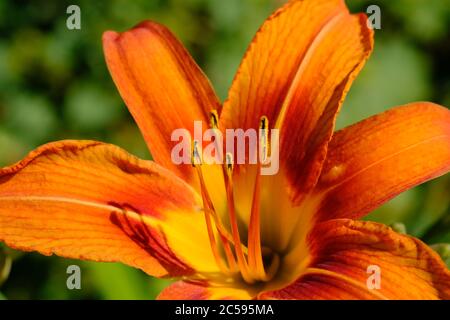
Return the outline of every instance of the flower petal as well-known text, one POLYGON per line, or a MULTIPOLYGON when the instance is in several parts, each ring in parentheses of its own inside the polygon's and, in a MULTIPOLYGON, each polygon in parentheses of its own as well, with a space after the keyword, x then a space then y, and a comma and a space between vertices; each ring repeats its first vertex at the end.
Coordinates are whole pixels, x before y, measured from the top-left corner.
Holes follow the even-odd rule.
POLYGON ((150 161, 139 160, 117 147, 99 142, 85 141, 63 141, 45 145, 32 152, 18 164, 0 170, 0 240, 14 248, 27 251, 37 251, 46 255, 55 254, 66 257, 100 261, 117 261, 139 268, 154 276, 177 276, 191 274, 196 270, 211 272, 217 270, 208 245, 208 239, 202 213, 198 207, 199 196, 191 188, 174 174, 150 161))
POLYGON ((104 50, 107 64, 114 81, 119 90, 121 95, 142 132, 155 161, 189 181, 193 170, 190 165, 175 165, 171 159, 171 151, 176 143, 171 141, 172 130, 185 128, 190 131, 193 137, 194 121, 203 121, 203 131, 208 128, 210 110, 217 109, 220 113, 220 104, 208 80, 183 46, 167 28, 154 22, 147 21, 126 32, 120 34, 112 31, 105 32, 103 36, 104 50))
POLYGON ((321 220, 337 218, 357 218, 363 216, 400 193, 417 185, 446 173, 450 170, 450 110, 431 103, 416 103, 392 109, 382 114, 370 118, 336 133, 329 146, 329 152, 318 184, 315 191, 315 197, 322 198, 319 206, 317 219, 321 220))
POLYGON ((312 258, 310 266, 297 281, 283 289, 262 294, 260 298, 285 299, 450 299, 450 272, 437 254, 418 239, 396 233, 388 227, 382 224, 344 219, 338 219, 319 223, 309 237, 309 242, 312 258), (378 290, 372 276, 379 271, 380 279, 378 290))
POLYGON ((267 116, 271 127, 280 128, 280 168, 288 170, 287 175, 292 185, 292 193, 295 198, 310 190, 316 182, 326 153, 326 146, 332 134, 335 116, 350 85, 368 57, 373 47, 372 31, 368 29, 365 15, 350 15, 343 0, 305 0, 301 1, 291 1, 271 16, 260 29, 247 52, 234 81, 221 115, 221 128, 259 128, 260 116, 267 116))
POLYGON ((221 286, 215 287, 209 286, 207 282, 201 283, 191 283, 183 281, 178 281, 169 286, 162 291, 158 297, 158 300, 249 300, 253 298, 255 294, 252 294, 243 289, 221 286))

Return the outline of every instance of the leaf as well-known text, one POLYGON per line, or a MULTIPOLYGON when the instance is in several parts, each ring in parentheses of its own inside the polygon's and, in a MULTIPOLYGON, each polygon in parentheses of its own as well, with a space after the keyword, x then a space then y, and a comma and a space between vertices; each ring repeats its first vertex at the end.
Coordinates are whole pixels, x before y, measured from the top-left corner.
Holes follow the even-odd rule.
POLYGON ((397 222, 390 225, 390 227, 396 232, 402 234, 407 234, 407 230, 405 225, 403 223, 397 222))
POLYGON ((430 71, 429 64, 425 56, 424 56, 407 42, 399 38, 391 38, 386 40, 384 39, 377 40, 374 52, 352 87, 342 109, 342 111, 338 118, 338 128, 342 128, 373 115, 389 109, 397 105, 402 105, 414 101, 418 101, 429 100, 431 88, 428 81, 430 77, 430 71))
POLYGON ((12 264, 12 260, 10 256, 3 247, 0 247, 0 286, 6 281, 10 273, 11 268, 12 264))
POLYGON ((92 282, 102 295, 101 299, 112 300, 147 300, 154 299, 165 284, 162 283, 155 279, 150 278, 149 276, 140 271, 121 264, 105 263, 86 263, 87 270, 90 274, 92 282))
POLYGON ((450 244, 446 243, 439 243, 441 244, 437 244, 431 245, 431 248, 436 251, 447 265, 450 269, 450 244))

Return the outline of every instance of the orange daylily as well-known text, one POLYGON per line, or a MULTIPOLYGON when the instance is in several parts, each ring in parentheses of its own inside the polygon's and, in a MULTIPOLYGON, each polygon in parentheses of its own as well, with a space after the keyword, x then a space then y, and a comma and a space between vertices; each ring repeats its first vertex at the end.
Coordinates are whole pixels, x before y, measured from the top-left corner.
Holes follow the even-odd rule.
POLYGON ((356 220, 405 190, 450 171, 450 110, 431 103, 421 102, 398 107, 334 133, 334 121, 349 87, 372 51, 373 35, 366 22, 367 16, 350 14, 343 0, 299 0, 289 2, 270 17, 259 30, 248 50, 231 87, 228 99, 221 105, 207 79, 181 44, 165 27, 153 22, 145 22, 124 33, 106 32, 103 38, 106 60, 115 83, 141 130, 155 161, 138 160, 116 146, 94 141, 64 141, 47 144, 32 152, 21 162, 0 170, 0 240, 15 249, 96 261, 121 262, 140 269, 155 277, 169 277, 180 280, 159 294, 163 299, 450 299, 450 273, 438 255, 418 239, 396 233, 384 225, 356 220), (259 129, 262 118, 267 127, 280 129, 280 172, 273 176, 262 176, 260 165, 175 165, 171 160, 171 131, 180 128, 192 129, 195 119, 223 131, 228 128, 259 129), (381 288, 373 289, 366 286, 369 266, 377 266, 381 272, 381 288))

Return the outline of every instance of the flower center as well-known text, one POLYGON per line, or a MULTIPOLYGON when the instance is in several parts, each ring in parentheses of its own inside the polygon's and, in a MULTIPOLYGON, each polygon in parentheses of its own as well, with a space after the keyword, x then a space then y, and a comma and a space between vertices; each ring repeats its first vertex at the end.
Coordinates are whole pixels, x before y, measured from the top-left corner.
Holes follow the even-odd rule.
MULTIPOLYGON (((225 227, 224 223, 216 211, 207 190, 202 170, 202 160, 198 151, 198 142, 194 141, 192 153, 192 165, 196 169, 200 183, 206 224, 212 252, 218 266, 224 274, 234 276, 239 274, 246 283, 250 284, 269 281, 274 277, 280 266, 280 256, 270 249, 261 245, 260 216, 261 174, 261 163, 257 163, 257 172, 254 185, 252 203, 247 236, 247 246, 242 241, 237 220, 233 187, 233 177, 234 163, 232 154, 228 153, 224 156, 226 160, 222 168, 226 192, 229 224, 229 228, 225 227)), ((270 148, 268 140, 268 119, 264 115, 260 121, 260 129, 264 133, 259 140, 259 152, 262 152, 262 158, 266 159, 270 148)), ((213 130, 218 130, 218 112, 212 111, 210 122, 213 130)))

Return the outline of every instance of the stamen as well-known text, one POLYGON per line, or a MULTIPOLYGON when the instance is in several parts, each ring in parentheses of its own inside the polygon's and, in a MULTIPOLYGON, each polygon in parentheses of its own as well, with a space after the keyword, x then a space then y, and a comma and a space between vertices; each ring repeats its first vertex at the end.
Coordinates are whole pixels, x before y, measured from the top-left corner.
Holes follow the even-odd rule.
POLYGON ((260 161, 263 165, 267 161, 269 150, 270 145, 269 144, 269 136, 268 123, 268 119, 266 116, 262 116, 260 122, 260 138, 259 143, 260 161))
POLYGON ((204 205, 205 216, 205 220, 206 222, 208 235, 213 255, 219 268, 223 273, 227 274, 229 273, 229 269, 225 265, 221 257, 219 252, 217 243, 214 234, 210 217, 210 208, 205 207, 206 201, 204 192, 202 189, 202 197, 204 205))
POLYGON ((228 207, 229 216, 233 239, 234 241, 234 247, 240 270, 243 278, 246 282, 251 284, 255 282, 253 278, 249 275, 248 265, 241 246, 241 241, 238 228, 235 207, 234 203, 233 186, 233 181, 232 177, 233 171, 233 159, 231 154, 227 152, 226 157, 226 166, 227 170, 226 181, 226 188, 228 207))
MULTIPOLYGON (((260 122, 260 130, 261 134, 259 144, 259 149, 262 154, 261 161, 257 166, 251 212, 248 233, 248 254, 250 269, 255 270, 255 275, 259 280, 268 281, 273 275, 276 270, 272 271, 271 269, 278 268, 274 259, 267 273, 264 267, 263 256, 261 245, 260 218, 260 204, 261 182, 261 162, 263 162, 267 159, 268 147, 268 121, 267 117, 263 116, 260 122)), ((272 258, 277 260, 277 255, 272 258)))
POLYGON ((248 233, 248 252, 249 264, 250 268, 256 271, 257 278, 264 277, 264 269, 261 250, 260 227, 260 187, 261 185, 260 164, 258 164, 258 168, 256 173, 252 204, 248 233))
POLYGON ((229 233, 218 216, 214 208, 214 206, 210 198, 208 193, 205 191, 207 190, 202 173, 201 168, 197 169, 202 191, 205 195, 203 201, 205 207, 209 208, 208 213, 213 217, 217 231, 218 231, 227 259, 231 271, 236 271, 236 262, 233 254, 230 247, 229 242, 234 245, 233 237, 229 233))
POLYGON ((254 277, 261 281, 268 281, 272 279, 278 269, 280 261, 278 255, 261 246, 260 215, 260 201, 261 179, 261 164, 258 164, 258 168, 256 173, 254 190, 251 213, 248 232, 248 257, 250 270, 254 271, 254 277), (267 255, 272 254, 270 266, 266 269, 264 265, 263 254, 267 255))
MULTIPOLYGON (((261 169, 267 160, 270 150, 268 129, 270 125, 266 116, 260 118, 259 159, 255 180, 248 232, 248 249, 241 241, 236 212, 233 187, 234 156, 230 153, 225 154, 225 163, 222 167, 225 183, 230 227, 231 232, 223 224, 215 209, 207 190, 202 171, 202 159, 199 150, 199 142, 194 140, 192 152, 192 164, 196 169, 199 179, 207 229, 212 252, 218 266, 225 275, 239 271, 244 281, 250 284, 260 281, 268 281, 273 278, 279 268, 280 262, 279 256, 261 244, 260 210, 261 186, 261 169), (266 268, 264 264, 264 256, 271 259, 270 265, 266 268), (218 231, 219 241, 217 241, 215 231, 218 231), (226 255, 227 265, 224 260, 223 251, 226 255), (221 255, 221 244, 223 249, 221 255), (214 230, 213 222, 216 229, 214 230)), ((210 113, 210 127, 214 130, 218 130, 219 118, 217 111, 213 109, 210 113)), ((224 150, 215 149, 220 151, 219 158, 223 159, 224 150)))
POLYGON ((229 267, 227 268, 222 260, 217 243, 215 237, 212 225, 211 219, 211 215, 214 217, 216 221, 218 220, 211 200, 207 192, 207 189, 205 184, 201 167, 202 162, 199 154, 197 144, 194 140, 192 155, 192 165, 195 167, 200 181, 202 198, 205 216, 205 221, 207 226, 207 230, 213 255, 219 268, 226 274, 236 270, 236 263, 230 247, 226 237, 220 232, 217 222, 216 223, 216 227, 219 233, 219 236, 222 244, 228 261, 229 267))

